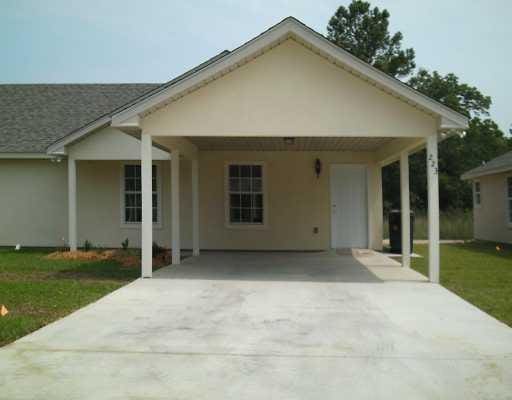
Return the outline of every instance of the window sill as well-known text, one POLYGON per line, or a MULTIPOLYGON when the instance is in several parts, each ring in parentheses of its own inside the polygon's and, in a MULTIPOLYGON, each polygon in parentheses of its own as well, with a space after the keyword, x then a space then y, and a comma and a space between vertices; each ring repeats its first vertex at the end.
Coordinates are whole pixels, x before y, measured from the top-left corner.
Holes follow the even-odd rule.
POLYGON ((268 225, 266 224, 234 224, 226 223, 225 226, 226 229, 237 230, 265 230, 269 229, 268 225))
MULTIPOLYGON (((121 229, 141 229, 141 223, 123 223, 120 225, 121 229)), ((153 229, 161 229, 163 228, 161 223, 153 223, 153 229)))

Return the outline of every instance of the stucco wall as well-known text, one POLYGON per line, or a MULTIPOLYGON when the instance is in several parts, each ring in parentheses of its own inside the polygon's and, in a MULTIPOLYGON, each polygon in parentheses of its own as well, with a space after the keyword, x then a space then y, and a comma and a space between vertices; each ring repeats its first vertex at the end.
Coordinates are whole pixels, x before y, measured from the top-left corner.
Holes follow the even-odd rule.
POLYGON ((67 238, 67 173, 66 162, 57 163, 46 160, 0 160, 0 245, 13 245, 18 243, 29 246, 58 246, 63 244, 62 238, 67 238))
POLYGON ((436 132, 437 122, 434 117, 369 84, 360 78, 335 65, 293 40, 288 40, 237 69, 182 97, 142 119, 143 129, 153 135, 165 135, 188 136, 197 135, 242 136, 246 135, 261 136, 269 135, 288 136, 328 136, 333 135, 364 136, 426 136, 436 132))
MULTIPOLYGON (((382 236, 382 207, 379 175, 370 153, 316 152, 199 152, 200 223, 200 246, 204 249, 317 250, 330 248, 330 216, 329 177, 330 163, 364 163, 369 165, 369 213, 372 232, 370 242, 373 247, 380 247, 382 236), (231 229, 225 226, 225 189, 224 184, 225 164, 229 161, 264 161, 266 170, 268 205, 268 227, 264 229, 231 229), (317 157, 322 160, 323 170, 318 179, 312 166, 317 157), (318 234, 312 231, 318 226, 318 234)), ((36 161, 17 160, 0 162, 0 186, 10 190, 3 190, 0 199, 0 245, 12 245, 19 242, 24 245, 39 246, 62 245, 61 238, 67 238, 67 168, 65 160, 59 164, 44 160, 36 161)), ((81 247, 86 238, 96 245, 117 248, 126 237, 133 246, 140 246, 140 227, 124 228, 121 223, 121 170, 123 161, 81 161, 77 165, 78 242, 81 247)), ((171 246, 170 161, 156 161, 161 174, 162 192, 162 226, 154 228, 154 241, 162 245, 171 246)), ((181 201, 181 238, 183 248, 191 248, 191 188, 190 161, 182 159, 180 179, 181 201)))
POLYGON ((480 207, 474 207, 474 235, 476 239, 512 243, 512 227, 507 224, 507 216, 506 177, 512 176, 512 172, 486 176, 478 179, 481 184, 481 203, 480 207))
MULTIPOLYGON (((311 250, 328 249, 330 245, 330 214, 329 177, 330 163, 366 163, 373 165, 371 153, 312 152, 214 152, 200 152, 200 222, 201 226, 200 239, 201 247, 211 249, 266 249, 311 250), (265 162, 268 212, 268 227, 264 229, 233 229, 225 226, 224 165, 230 161, 260 161, 265 162), (323 170, 319 178, 316 177, 313 166, 317 157, 322 160, 323 170), (314 233, 314 227, 318 227, 318 233, 314 233)), ((382 241, 382 208, 376 207, 374 199, 379 196, 378 184, 380 179, 370 178, 371 186, 369 193, 371 205, 369 213, 375 233, 370 239, 372 245, 378 247, 382 241)))

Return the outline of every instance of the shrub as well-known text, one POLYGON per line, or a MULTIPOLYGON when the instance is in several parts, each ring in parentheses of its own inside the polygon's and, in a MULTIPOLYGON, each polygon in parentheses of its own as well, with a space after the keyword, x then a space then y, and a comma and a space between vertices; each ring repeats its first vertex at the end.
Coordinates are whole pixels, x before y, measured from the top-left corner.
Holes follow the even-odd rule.
POLYGON ((123 250, 128 250, 129 246, 129 240, 127 237, 121 244, 123 250))

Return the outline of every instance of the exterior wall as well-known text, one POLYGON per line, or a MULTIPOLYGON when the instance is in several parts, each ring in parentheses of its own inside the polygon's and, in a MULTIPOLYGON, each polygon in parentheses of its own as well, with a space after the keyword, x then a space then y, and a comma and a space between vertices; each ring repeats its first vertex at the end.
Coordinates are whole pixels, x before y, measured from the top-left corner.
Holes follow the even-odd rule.
POLYGON ((360 78, 335 65, 293 40, 288 40, 242 66, 198 89, 176 100, 143 118, 142 123, 143 130, 155 136, 209 136, 277 136, 382 136, 423 137, 436 132, 438 122, 436 118, 377 88, 360 78))
MULTIPOLYGON (((125 161, 77 161, 77 205, 78 215, 77 222, 79 247, 88 238, 93 244, 108 247, 120 247, 123 240, 128 238, 132 247, 140 247, 141 233, 140 225, 127 226, 122 223, 121 197, 122 193, 121 189, 122 169, 125 161)), ((154 164, 158 166, 159 174, 161 210, 160 223, 154 226, 153 240, 160 245, 167 247, 171 247, 171 210, 170 189, 171 185, 170 168, 170 161, 155 161, 154 164)), ((181 229, 182 247, 191 248, 191 186, 190 163, 185 160, 180 165, 181 217, 181 229)), ((126 161, 133 164, 135 161, 126 161)))
MULTIPOLYGON (((301 250, 322 250, 330 248, 330 208, 329 175, 330 163, 363 163, 369 166, 368 178, 370 241, 371 247, 380 248, 382 241, 382 208, 379 169, 374 162, 371 153, 315 152, 199 152, 200 244, 202 249, 301 250), (264 229, 229 228, 225 226, 225 164, 230 161, 261 161, 265 163, 268 213, 268 227, 264 229), (319 157, 323 164, 321 176, 317 178, 314 171, 314 160, 319 157), (318 234, 312 231, 317 226, 318 234)), ((53 163, 48 160, 1 160, 0 165, 0 186, 9 189, 0 195, 0 245, 61 246, 63 237, 67 240, 67 167, 65 160, 60 163, 53 163)), ((121 182, 123 161, 96 161, 78 160, 77 165, 77 209, 78 243, 81 247, 86 239, 99 246, 118 247, 125 238, 129 238, 131 246, 140 246, 140 227, 123 227, 121 219, 121 182)), ((159 167, 161 185, 161 226, 154 227, 154 241, 167 247, 171 246, 170 161, 154 161, 159 167)), ((192 248, 191 219, 191 162, 181 159, 180 168, 181 240, 183 248, 192 248)))
MULTIPOLYGON (((377 170, 370 153, 316 152, 213 152, 200 152, 200 246, 204 249, 304 250, 324 250, 330 248, 330 227, 331 219, 329 180, 330 163, 364 163, 377 170), (256 161, 263 162, 266 170, 266 184, 268 227, 264 229, 251 227, 241 228, 230 228, 225 226, 225 164, 232 161, 239 162, 256 161), (323 164, 321 176, 317 178, 314 171, 314 160, 319 157, 323 164), (314 233, 315 226, 319 231, 314 233)), ((370 243, 379 248, 382 244, 382 208, 372 205, 370 209, 370 225, 375 233, 370 236, 370 243)), ((369 171, 370 204, 374 204, 379 192, 378 184, 380 180, 375 178, 375 172, 369 171)))
POLYGON ((512 176, 512 172, 504 173, 486 176, 476 179, 481 185, 481 205, 478 207, 474 207, 474 237, 477 239, 501 242, 512 243, 512 227, 508 223, 507 215, 506 178, 512 176))
POLYGON ((58 163, 47 160, 0 160, 0 245, 14 245, 19 243, 23 246, 60 246, 64 244, 62 238, 67 238, 67 166, 65 161, 58 163))

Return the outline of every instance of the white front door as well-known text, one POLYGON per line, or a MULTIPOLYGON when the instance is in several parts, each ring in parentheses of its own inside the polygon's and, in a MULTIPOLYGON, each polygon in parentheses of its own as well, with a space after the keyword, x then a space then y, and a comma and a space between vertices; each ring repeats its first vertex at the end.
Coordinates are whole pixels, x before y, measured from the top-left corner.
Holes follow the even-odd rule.
POLYGON ((351 164, 333 164, 330 171, 331 213, 331 244, 333 248, 368 248, 368 212, 367 189, 367 169, 365 165, 351 164))

